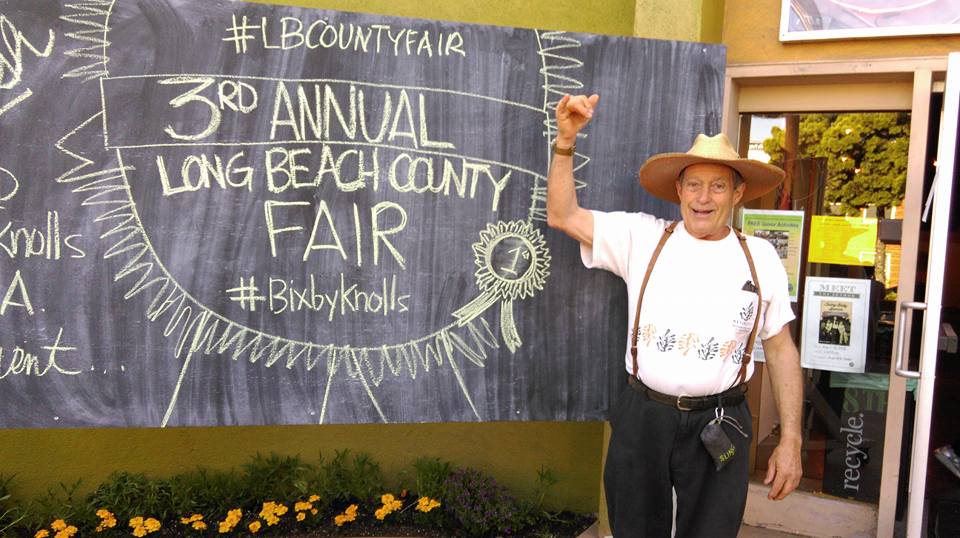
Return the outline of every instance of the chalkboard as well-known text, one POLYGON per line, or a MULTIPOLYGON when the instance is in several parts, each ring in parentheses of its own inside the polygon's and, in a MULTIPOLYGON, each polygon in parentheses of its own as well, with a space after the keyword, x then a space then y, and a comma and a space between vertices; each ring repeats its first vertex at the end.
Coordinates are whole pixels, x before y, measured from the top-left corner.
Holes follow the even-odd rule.
POLYGON ((63 1, 3 0, 0 11, 0 427, 161 426, 602 419, 622 377, 626 308, 622 281, 607 273, 583 269, 576 242, 545 226, 545 200, 554 104, 564 93, 598 92, 601 110, 578 143, 576 169, 581 204, 592 209, 645 211, 672 218, 677 208, 644 194, 635 180, 637 167, 651 154, 686 149, 697 132, 718 132, 724 57, 722 46, 485 26, 214 0, 63 1))

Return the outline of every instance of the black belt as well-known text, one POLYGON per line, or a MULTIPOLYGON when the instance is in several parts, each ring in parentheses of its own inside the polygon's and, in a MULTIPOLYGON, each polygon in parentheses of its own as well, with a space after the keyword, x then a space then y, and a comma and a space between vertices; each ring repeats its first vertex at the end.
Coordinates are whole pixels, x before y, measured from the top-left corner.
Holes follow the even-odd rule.
POLYGON ((658 392, 646 386, 638 378, 628 375, 629 385, 635 390, 646 395, 652 400, 674 407, 682 411, 691 411, 709 409, 740 404, 744 400, 747 387, 745 383, 733 387, 719 394, 695 397, 691 396, 675 396, 658 392))

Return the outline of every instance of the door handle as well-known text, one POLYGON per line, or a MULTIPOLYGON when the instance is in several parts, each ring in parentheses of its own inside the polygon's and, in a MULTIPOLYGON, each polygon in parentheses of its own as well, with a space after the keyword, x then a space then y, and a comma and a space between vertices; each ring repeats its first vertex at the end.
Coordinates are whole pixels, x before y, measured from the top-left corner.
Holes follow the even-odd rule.
POLYGON ((908 370, 903 368, 903 354, 906 319, 906 313, 910 310, 925 310, 927 307, 926 303, 913 301, 905 301, 901 303, 898 318, 898 333, 895 366, 895 373, 902 377, 914 379, 918 379, 922 376, 919 371, 908 370))

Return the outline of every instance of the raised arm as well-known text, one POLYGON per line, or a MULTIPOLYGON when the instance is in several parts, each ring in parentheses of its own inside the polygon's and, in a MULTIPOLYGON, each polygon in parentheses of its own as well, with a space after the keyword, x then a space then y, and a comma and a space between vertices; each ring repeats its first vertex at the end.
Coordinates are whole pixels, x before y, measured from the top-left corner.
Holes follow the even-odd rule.
MULTIPOLYGON (((586 246, 592 246, 593 236, 593 214, 578 205, 573 174, 573 156, 553 153, 548 179, 547 202, 547 221, 549 226, 560 230, 586 246)), ((556 107, 557 133, 555 140, 556 147, 560 150, 566 150, 574 147, 577 134, 592 118, 594 109, 600 97, 595 94, 588 97, 584 95, 573 96, 565 95, 556 107)))

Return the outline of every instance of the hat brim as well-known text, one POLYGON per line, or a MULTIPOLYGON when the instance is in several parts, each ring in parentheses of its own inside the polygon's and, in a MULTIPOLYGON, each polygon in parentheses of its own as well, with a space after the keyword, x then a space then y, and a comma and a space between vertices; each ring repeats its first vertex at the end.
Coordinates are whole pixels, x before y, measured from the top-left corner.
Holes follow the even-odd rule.
POLYGON ((745 181, 745 191, 740 203, 758 198, 776 188, 784 180, 785 172, 776 166, 749 159, 731 160, 696 156, 685 153, 666 153, 653 156, 641 167, 638 173, 640 184, 649 192, 658 198, 679 204, 676 183, 683 169, 694 164, 709 163, 725 165, 738 171, 745 181))

